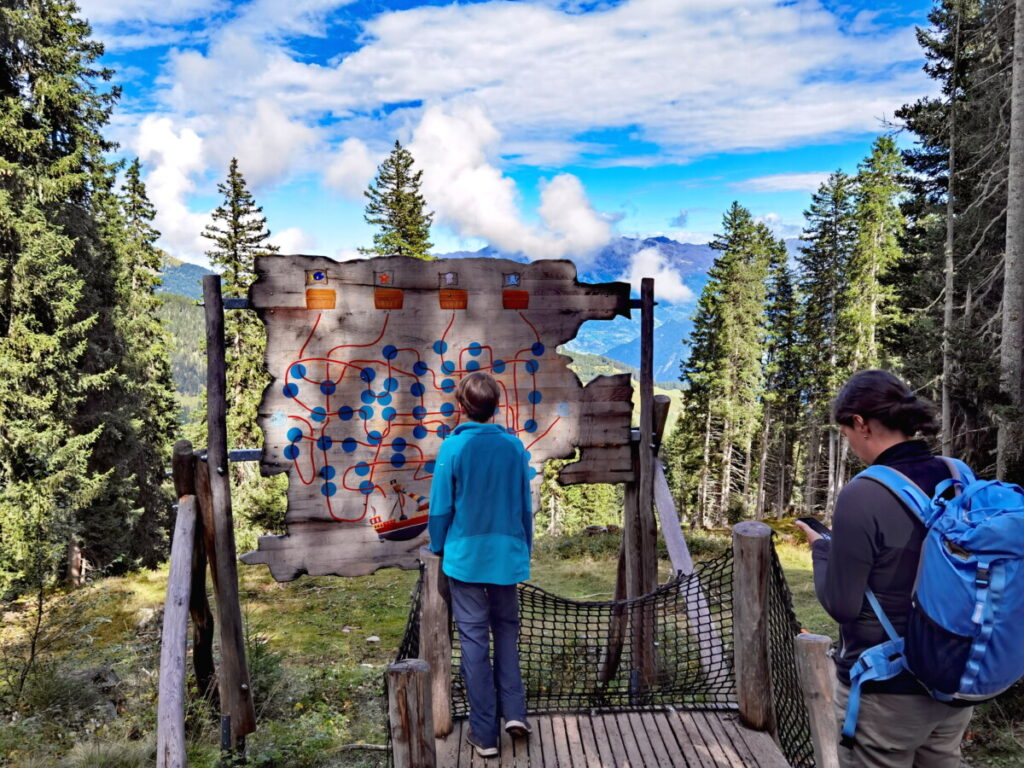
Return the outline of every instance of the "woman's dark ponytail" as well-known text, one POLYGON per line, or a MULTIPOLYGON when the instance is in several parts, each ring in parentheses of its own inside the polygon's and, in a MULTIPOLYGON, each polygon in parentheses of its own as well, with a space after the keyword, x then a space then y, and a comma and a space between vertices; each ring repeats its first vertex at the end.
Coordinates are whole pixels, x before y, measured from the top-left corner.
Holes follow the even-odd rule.
POLYGON ((918 433, 935 434, 940 430, 935 418, 936 408, 931 402, 914 394, 899 378, 885 370, 874 369, 857 372, 846 382, 833 402, 832 412, 833 420, 836 424, 852 426, 854 415, 860 415, 863 419, 876 418, 886 427, 912 436, 918 433))

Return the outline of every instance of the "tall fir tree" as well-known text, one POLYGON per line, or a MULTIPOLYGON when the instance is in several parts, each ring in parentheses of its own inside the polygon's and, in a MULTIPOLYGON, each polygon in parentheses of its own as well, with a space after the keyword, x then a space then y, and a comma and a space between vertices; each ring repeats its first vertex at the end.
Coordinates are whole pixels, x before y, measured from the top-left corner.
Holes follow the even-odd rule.
POLYGON ((429 232, 434 213, 426 211, 426 203, 420 192, 423 170, 413 170, 414 160, 410 152, 396 140, 393 150, 379 167, 377 175, 365 193, 368 201, 364 220, 380 229, 374 235, 374 247, 361 250, 365 253, 383 256, 404 256, 425 259, 432 258, 429 251, 432 246, 429 232))
MULTIPOLYGON (((203 236, 211 241, 212 247, 206 252, 211 264, 221 271, 223 296, 236 298, 245 297, 256 276, 255 260, 260 256, 276 253, 278 249, 269 242, 270 234, 266 220, 248 188, 236 158, 231 159, 226 180, 217 186, 223 200, 212 213, 212 222, 203 230, 203 236)), ((263 324, 252 310, 228 310, 225 317, 227 425, 229 448, 250 448, 262 446, 263 435, 258 423, 258 409, 265 389, 271 380, 265 365, 266 335, 263 324)), ((260 477, 253 464, 234 464, 232 478, 236 486, 235 505, 239 513, 264 530, 280 531, 283 526, 285 474, 269 478, 260 477)))

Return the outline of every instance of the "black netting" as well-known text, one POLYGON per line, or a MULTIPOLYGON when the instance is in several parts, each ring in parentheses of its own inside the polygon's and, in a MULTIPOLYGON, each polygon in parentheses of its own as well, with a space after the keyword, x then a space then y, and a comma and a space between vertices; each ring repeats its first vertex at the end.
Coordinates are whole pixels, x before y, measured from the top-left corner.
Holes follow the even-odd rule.
POLYGON ((793 768, 815 768, 815 763, 808 716, 797 676, 794 639, 801 629, 792 606, 791 594, 776 552, 773 545, 772 551, 771 578, 769 584, 769 658, 771 673, 773 701, 779 743, 787 760, 793 768))

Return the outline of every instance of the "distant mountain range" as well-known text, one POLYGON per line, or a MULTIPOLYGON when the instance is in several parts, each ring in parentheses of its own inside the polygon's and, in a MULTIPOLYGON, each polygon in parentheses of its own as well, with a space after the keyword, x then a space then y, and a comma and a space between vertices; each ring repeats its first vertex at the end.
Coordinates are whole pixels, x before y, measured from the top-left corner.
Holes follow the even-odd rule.
MULTIPOLYGON (((656 249, 662 268, 677 272, 685 285, 698 297, 705 283, 716 253, 709 245, 680 243, 665 237, 637 238, 617 237, 592 258, 578 267, 580 282, 607 282, 627 279, 634 254, 646 249, 656 249)), ((658 287, 655 283, 655 299, 659 302, 655 309, 654 381, 673 383, 678 381, 680 364, 687 354, 686 341, 690 334, 695 301, 679 304, 658 300, 658 287)), ((578 336, 566 345, 569 350, 606 357, 634 368, 640 366, 639 311, 630 319, 619 317, 607 322, 590 322, 583 325, 578 336)), ((162 275, 164 282, 160 290, 198 300, 202 295, 201 278, 213 272, 200 266, 182 262, 167 257, 162 275)), ((478 250, 436 254, 440 258, 462 258, 479 257, 506 258, 525 263, 529 260, 521 253, 509 254, 490 247, 478 250)), ((797 239, 786 242, 792 253, 801 243, 797 239)))

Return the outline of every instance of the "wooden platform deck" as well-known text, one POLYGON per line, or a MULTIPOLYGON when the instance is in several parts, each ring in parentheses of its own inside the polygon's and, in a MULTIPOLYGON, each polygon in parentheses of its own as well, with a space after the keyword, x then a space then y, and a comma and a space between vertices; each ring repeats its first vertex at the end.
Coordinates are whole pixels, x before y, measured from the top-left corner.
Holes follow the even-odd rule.
POLYGON ((735 712, 689 711, 666 711, 625 712, 594 714, 531 714, 532 735, 528 739, 511 741, 503 732, 500 756, 486 759, 479 757, 465 739, 469 727, 466 719, 456 720, 452 734, 437 741, 437 766, 443 768, 790 768, 777 745, 767 733, 752 731, 740 725, 735 712))

